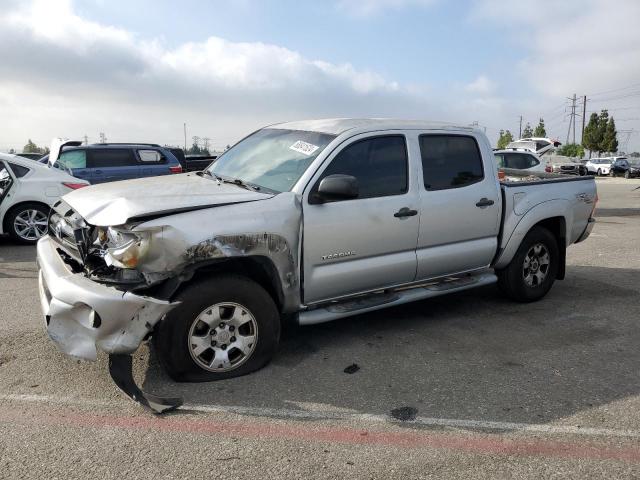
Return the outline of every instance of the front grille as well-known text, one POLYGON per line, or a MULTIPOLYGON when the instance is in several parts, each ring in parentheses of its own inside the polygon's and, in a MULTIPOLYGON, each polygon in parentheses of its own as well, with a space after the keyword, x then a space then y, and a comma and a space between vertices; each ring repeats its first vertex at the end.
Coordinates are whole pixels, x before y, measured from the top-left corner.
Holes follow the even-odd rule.
POLYGON ((576 167, 571 165, 562 165, 561 168, 561 170, 568 171, 572 171, 576 170, 576 167))
POLYGON ((53 206, 48 223, 48 233, 59 245, 61 249, 79 263, 83 263, 83 257, 86 250, 83 244, 88 229, 82 217, 64 202, 60 201, 53 206))

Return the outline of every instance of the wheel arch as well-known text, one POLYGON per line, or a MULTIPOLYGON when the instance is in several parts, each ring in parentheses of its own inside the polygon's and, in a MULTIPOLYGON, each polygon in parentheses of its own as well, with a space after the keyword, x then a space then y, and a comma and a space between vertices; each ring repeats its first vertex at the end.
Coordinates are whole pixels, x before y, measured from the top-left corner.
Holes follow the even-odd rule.
POLYGON ((252 280, 265 289, 275 302, 278 309, 281 313, 285 308, 285 296, 277 269, 272 259, 266 256, 256 255, 254 256, 229 257, 210 262, 205 262, 193 265, 187 272, 181 276, 186 277, 174 291, 171 296, 172 297, 195 282, 215 275, 224 274, 237 274, 252 280))
POLYGON ((518 222, 509 238, 503 248, 501 253, 494 264, 494 268, 499 269, 505 268, 511 261, 515 255, 522 241, 528 232, 533 228, 537 226, 542 226, 551 232, 556 238, 560 254, 560 259, 558 271, 556 278, 563 279, 565 274, 565 265, 567 241, 567 225, 571 225, 573 216, 569 202, 560 199, 541 203, 527 212, 518 222))

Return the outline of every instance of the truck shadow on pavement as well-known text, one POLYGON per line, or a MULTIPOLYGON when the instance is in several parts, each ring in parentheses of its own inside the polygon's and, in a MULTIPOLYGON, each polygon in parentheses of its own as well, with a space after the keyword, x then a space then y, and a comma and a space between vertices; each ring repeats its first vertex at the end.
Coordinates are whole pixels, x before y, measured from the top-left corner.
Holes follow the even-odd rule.
POLYGON ((640 313, 638 270, 570 265, 566 281, 558 282, 544 300, 530 304, 518 304, 503 298, 495 286, 415 303, 321 325, 285 328, 278 355, 266 368, 247 376, 218 382, 191 384, 172 382, 160 368, 152 348, 143 389, 151 392, 183 396, 188 404, 297 409, 343 409, 359 413, 388 414, 391 410, 404 407, 416 409, 419 416, 445 418, 534 423, 545 423, 639 393, 640 333, 636 323, 640 313), (359 367, 353 374, 345 373, 345 368, 353 364, 359 367))

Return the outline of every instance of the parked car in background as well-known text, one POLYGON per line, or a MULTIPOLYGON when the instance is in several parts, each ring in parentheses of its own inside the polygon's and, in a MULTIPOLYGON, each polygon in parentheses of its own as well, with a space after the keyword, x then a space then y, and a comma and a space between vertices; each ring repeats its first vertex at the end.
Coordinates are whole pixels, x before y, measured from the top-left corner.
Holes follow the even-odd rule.
POLYGON ((561 143, 559 141, 547 138, 539 137, 532 137, 530 138, 525 138, 519 139, 508 144, 506 148, 509 149, 523 150, 531 152, 541 156, 548 153, 552 153, 561 143))
POLYGON ((594 158, 586 162, 585 166, 590 174, 594 174, 599 176, 604 175, 609 175, 610 168, 612 164, 612 160, 607 158, 594 158))
POLYGON ((632 163, 625 157, 617 157, 611 166, 610 171, 610 175, 614 177, 620 176, 624 176, 626 178, 634 178, 640 176, 640 164, 636 163, 632 163))
POLYGON ((37 161, 41 159, 45 154, 41 153, 26 153, 22 152, 24 153, 16 153, 15 155, 37 161))
MULTIPOLYGON (((122 143, 106 143, 65 148, 60 154, 59 159, 55 162, 54 167, 68 170, 75 177, 84 179, 94 184, 145 177, 182 173, 183 169, 175 155, 167 148, 154 144, 122 143)), ((48 155, 40 161, 48 164, 48 155)))
POLYGON ((507 168, 535 172, 545 172, 545 165, 536 154, 530 153, 523 151, 505 149, 494 151, 494 156, 496 160, 498 168, 507 168))
POLYGON ((61 170, 48 168, 47 166, 22 157, 8 154, 0 154, 0 233, 8 234, 15 240, 22 243, 34 243, 47 232, 47 220, 51 206, 59 200, 60 196, 73 190, 90 185, 84 180, 75 178, 61 170))
POLYGON ((546 167, 545 171, 549 173, 555 173, 571 175, 583 176, 588 174, 588 170, 585 165, 577 162, 566 161, 561 163, 552 163, 546 167))
POLYGON ((185 169, 189 172, 194 171, 201 171, 205 169, 219 157, 216 155, 187 155, 185 159, 185 163, 186 165, 185 169))

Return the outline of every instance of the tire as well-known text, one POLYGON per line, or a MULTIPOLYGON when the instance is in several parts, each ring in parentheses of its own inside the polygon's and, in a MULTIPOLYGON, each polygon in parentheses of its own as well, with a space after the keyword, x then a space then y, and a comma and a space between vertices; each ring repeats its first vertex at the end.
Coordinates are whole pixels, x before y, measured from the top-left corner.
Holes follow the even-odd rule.
POLYGON ((506 268, 497 272, 500 288, 510 298, 519 302, 531 302, 536 301, 544 297, 553 285, 558 271, 560 255, 556 239, 550 231, 543 227, 535 226, 526 235, 512 260, 506 268), (543 268, 543 261, 539 257, 536 264, 532 264, 532 257, 536 256, 538 245, 544 248, 538 252, 548 254, 548 265, 545 272, 543 268), (528 270, 525 262, 528 258, 530 266, 528 270), (540 279, 540 273, 544 273, 544 278, 540 279))
POLYGON ((626 179, 630 179, 631 177, 629 170, 627 170, 626 172, 625 170, 624 177, 626 179))
POLYGON ((24 244, 35 244, 40 238, 46 234, 48 218, 50 208, 38 203, 23 203, 11 209, 8 214, 6 220, 7 232, 14 241, 24 244))
POLYGON ((245 277, 230 274, 217 276, 190 285, 176 296, 175 300, 182 303, 167 314, 154 331, 153 340, 160 362, 173 380, 181 382, 198 382, 219 380, 245 375, 261 368, 269 362, 277 350, 280 333, 280 316, 274 301, 264 288, 245 277))
POLYGON ((602 176, 602 172, 601 169, 598 169, 597 172, 597 176, 602 176))

